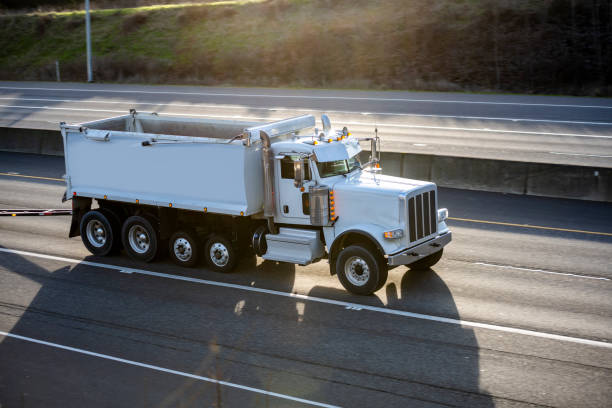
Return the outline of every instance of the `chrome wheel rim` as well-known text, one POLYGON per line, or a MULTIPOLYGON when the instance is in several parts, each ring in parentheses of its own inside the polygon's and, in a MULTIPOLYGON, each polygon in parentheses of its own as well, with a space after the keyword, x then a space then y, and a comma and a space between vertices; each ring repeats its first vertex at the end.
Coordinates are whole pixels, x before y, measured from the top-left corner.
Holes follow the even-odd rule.
POLYGON ((192 257, 193 253, 193 249, 190 243, 187 239, 183 238, 179 238, 174 241, 173 248, 175 257, 179 260, 183 262, 189 261, 192 257))
POLYGON ((129 228, 128 234, 128 238, 131 249, 140 254, 146 253, 149 249, 151 244, 150 241, 150 237, 148 232, 143 226, 139 225, 134 225, 129 228))
POLYGON ((353 256, 346 261, 344 269, 345 275, 347 279, 352 285, 357 286, 363 286, 369 281, 370 277, 370 270, 368 265, 366 261, 359 257, 353 256))
POLYGON ((93 219, 88 222, 86 229, 86 233, 89 243, 93 246, 97 248, 104 246, 107 240, 107 232, 105 227, 103 223, 97 219, 93 219))
POLYGON ((226 246, 221 243, 216 243, 212 244, 209 252, 211 261, 218 267, 223 267, 227 265, 229 261, 229 252, 226 246))

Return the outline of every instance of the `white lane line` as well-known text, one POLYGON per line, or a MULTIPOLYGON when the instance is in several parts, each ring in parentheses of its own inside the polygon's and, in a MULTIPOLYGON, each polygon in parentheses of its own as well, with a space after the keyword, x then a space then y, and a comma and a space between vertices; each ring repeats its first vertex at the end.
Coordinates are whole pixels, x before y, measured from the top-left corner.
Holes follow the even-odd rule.
POLYGON ((0 331, 0 335, 47 346, 86 355, 144 368, 207 382, 270 396, 314 406, 330 408, 339 408, 336 406, 309 400, 242 385, 189 373, 131 360, 121 358, 109 355, 50 342, 33 338, 0 331))
POLYGON ((259 110, 277 112, 277 111, 331 113, 340 114, 356 114, 366 116, 392 116, 417 118, 421 117, 434 118, 457 119, 523 122, 556 123, 569 124, 606 125, 612 125, 612 122, 596 122, 541 119, 519 118, 453 115, 426 114, 408 113, 378 112, 363 112, 340 110, 322 110, 303 108, 292 108, 270 107, 266 108, 258 107, 251 107, 244 105, 187 104, 173 103, 158 103, 134 101, 129 102, 123 101, 106 101, 84 100, 59 99, 37 98, 12 98, 0 97, 0 100, 27 101, 75 103, 116 104, 139 106, 145 105, 156 106, 166 106, 196 108, 231 109, 259 110))
POLYGON ((488 263, 480 262, 474 262, 473 264, 477 265, 493 267, 505 269, 510 269, 523 271, 534 272, 549 274, 557 275, 568 276, 587 279, 601 280, 610 281, 611 279, 607 278, 588 275, 583 275, 561 272, 551 271, 539 269, 535 269, 518 267, 507 265, 492 264, 488 263))
POLYGON ((575 156, 593 157, 604 158, 612 158, 612 155, 602 155, 590 154, 574 153, 554 152, 547 152, 550 154, 560 155, 575 156))
MULTIPOLYGON (((555 136, 578 137, 587 138, 612 139, 612 135, 601 135, 581 134, 525 131, 502 130, 487 128, 475 128, 455 127, 416 125, 385 123, 371 123, 363 122, 347 121, 342 123, 348 125, 365 126, 382 128, 389 127, 412 129, 445 130, 458 131, 466 131, 492 133, 523 134, 528 135, 555 136)), ((228 119, 258 120, 267 121, 285 119, 283 118, 246 116, 238 115, 217 115, 193 114, 166 112, 162 112, 164 115, 173 116, 198 117, 228 119)), ((56 110, 75 111, 96 112, 119 113, 126 113, 125 110, 95 109, 54 107, 46 106, 38 106, 0 105, 0 107, 16 108, 21 109, 39 109, 56 110)))
POLYGON ((579 108, 606 109, 612 109, 612 106, 592 105, 562 104, 529 103, 511 102, 472 101, 456 100, 440 100, 430 99, 396 98, 364 97, 334 96, 300 95, 249 94, 245 93, 198 92, 160 91, 132 90, 85 89, 71 88, 19 87, 0 86, 0 89, 17 90, 64 91, 81 92, 85 92, 147 94, 185 95, 216 96, 247 97, 289 99, 309 99, 332 100, 354 100, 377 101, 406 102, 443 103, 466 104, 497 105, 525 106, 562 107, 579 108))
POLYGON ((321 303, 340 306, 346 309, 357 310, 365 310, 399 316, 468 327, 472 327, 548 339, 612 349, 612 343, 581 338, 561 335, 511 327, 462 320, 379 307, 330 299, 300 294, 222 282, 187 277, 178 275, 173 275, 145 270, 87 261, 5 248, 0 248, 0 252, 8 253, 75 264, 84 265, 119 271, 125 273, 132 273, 163 278, 247 291, 285 297, 321 303))

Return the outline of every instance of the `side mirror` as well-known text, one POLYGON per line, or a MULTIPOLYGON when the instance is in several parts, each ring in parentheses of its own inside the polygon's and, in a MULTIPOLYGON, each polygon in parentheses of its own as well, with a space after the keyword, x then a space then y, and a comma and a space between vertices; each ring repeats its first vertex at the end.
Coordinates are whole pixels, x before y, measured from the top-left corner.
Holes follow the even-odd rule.
POLYGON ((304 182, 304 163, 303 159, 298 159, 293 162, 294 168, 294 185, 297 189, 298 188, 302 187, 304 182))

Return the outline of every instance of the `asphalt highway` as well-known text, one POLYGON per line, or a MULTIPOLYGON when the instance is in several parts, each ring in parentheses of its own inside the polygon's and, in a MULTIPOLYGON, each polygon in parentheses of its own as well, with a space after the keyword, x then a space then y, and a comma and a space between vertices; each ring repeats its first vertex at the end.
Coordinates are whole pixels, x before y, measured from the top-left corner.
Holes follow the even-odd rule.
POLYGON ((345 125, 358 137, 371 136, 377 126, 382 140, 383 150, 452 156, 601 167, 612 167, 612 100, 608 98, 579 98, 575 97, 382 91, 300 90, 252 88, 200 87, 27 82, 0 82, 0 126, 9 127, 57 130, 60 121, 78 123, 125 114, 132 108, 142 111, 154 111, 161 114, 226 119, 249 119, 266 121, 310 113, 317 115, 328 113, 333 123, 340 128, 345 125))
MULTIPOLYGON (((449 208, 454 237, 441 262, 428 272, 415 273, 402 266, 390 271, 388 284, 372 297, 350 296, 329 273, 325 261, 302 268, 246 257, 233 274, 219 274, 205 268, 183 269, 164 259, 148 264, 133 262, 123 255, 106 258, 91 257, 78 238, 67 239, 69 217, 0 217, 0 406, 5 407, 246 407, 334 406, 353 407, 609 407, 612 396, 612 204, 440 189, 440 204, 449 208)), ((69 202, 61 205, 63 158, 0 152, 0 208, 69 208, 69 202)))

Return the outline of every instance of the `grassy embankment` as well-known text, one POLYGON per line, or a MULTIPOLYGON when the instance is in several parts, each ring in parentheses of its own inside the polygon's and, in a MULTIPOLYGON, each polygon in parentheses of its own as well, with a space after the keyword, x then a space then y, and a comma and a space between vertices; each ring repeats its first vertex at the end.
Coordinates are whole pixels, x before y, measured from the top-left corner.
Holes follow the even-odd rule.
MULTIPOLYGON (((612 81, 612 30, 610 2, 559 0, 310 0, 262 0, 258 1, 226 1, 196 5, 185 4, 92 11, 92 30, 95 76, 98 81, 219 84, 278 86, 534 92, 609 95, 612 81)), ((0 79, 55 80, 55 60, 60 61, 62 80, 85 80, 84 12, 51 12, 0 16, 0 79)))

